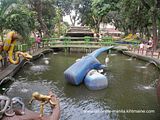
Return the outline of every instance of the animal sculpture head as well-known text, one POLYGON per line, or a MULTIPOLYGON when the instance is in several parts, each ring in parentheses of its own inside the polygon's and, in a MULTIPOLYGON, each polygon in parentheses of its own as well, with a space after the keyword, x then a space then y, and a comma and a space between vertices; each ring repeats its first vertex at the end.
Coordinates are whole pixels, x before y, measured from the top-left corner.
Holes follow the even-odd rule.
POLYGON ((18 53, 24 57, 24 59, 29 60, 33 57, 32 56, 26 52, 20 52, 18 53))
POLYGON ((27 53, 23 53, 23 57, 27 60, 29 60, 33 57, 31 55, 27 53))
MULTIPOLYGON (((35 100, 39 100, 40 98, 40 94, 38 92, 34 92, 33 94, 32 92, 32 99, 35 100)), ((32 102, 31 100, 30 104, 32 102)))

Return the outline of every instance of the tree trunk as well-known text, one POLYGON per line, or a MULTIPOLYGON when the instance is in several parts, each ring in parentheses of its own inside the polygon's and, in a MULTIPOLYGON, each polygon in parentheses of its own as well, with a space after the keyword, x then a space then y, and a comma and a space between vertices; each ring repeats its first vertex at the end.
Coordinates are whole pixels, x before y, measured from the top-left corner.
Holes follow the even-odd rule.
POLYGON ((37 12, 37 20, 39 23, 42 30, 47 37, 51 36, 50 35, 47 27, 43 20, 42 13, 42 0, 29 0, 30 3, 32 8, 33 8, 33 10, 37 12))
POLYGON ((3 42, 4 40, 3 34, 3 30, 0 30, 1 41, 3 42))
POLYGON ((156 48, 158 43, 157 30, 157 18, 155 10, 152 14, 152 19, 153 33, 153 47, 155 51, 156 48))
POLYGON ((40 23, 41 27, 44 32, 45 35, 50 36, 49 33, 48 29, 46 25, 43 21, 42 16, 42 11, 39 11, 37 17, 38 22, 40 23))
POLYGON ((158 22, 158 43, 160 40, 160 21, 158 19, 159 24, 158 22))
POLYGON ((96 35, 96 37, 99 37, 99 24, 95 24, 94 27, 96 35))
POLYGON ((57 28, 58 26, 58 38, 60 38, 61 34, 61 22, 59 18, 57 25, 58 23, 57 28))
POLYGON ((71 14, 69 15, 72 26, 75 26, 72 18, 71 14))

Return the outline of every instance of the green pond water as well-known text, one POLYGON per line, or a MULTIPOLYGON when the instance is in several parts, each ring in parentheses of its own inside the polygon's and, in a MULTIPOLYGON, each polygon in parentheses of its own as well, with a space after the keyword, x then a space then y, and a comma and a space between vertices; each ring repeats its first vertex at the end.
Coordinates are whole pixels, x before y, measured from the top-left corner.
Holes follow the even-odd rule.
MULTIPOLYGON (((80 53, 61 53, 55 54, 51 53, 41 57, 42 58, 38 59, 31 64, 27 64, 14 76, 16 81, 10 85, 7 94, 11 97, 18 96, 22 97, 27 107, 35 111, 39 111, 38 103, 34 102, 32 106, 27 105, 29 100, 30 100, 32 92, 38 91, 46 95, 50 89, 58 96, 60 100, 61 112, 61 120, 144 120, 160 120, 160 108, 157 101, 156 90, 154 86, 154 83, 157 78, 159 78, 160 71, 154 66, 145 62, 125 56, 112 50, 109 56, 110 60, 108 67, 105 71, 105 74, 108 78, 109 84, 107 88, 103 90, 95 91, 88 90, 84 84, 78 86, 74 86, 70 84, 65 81, 63 72, 79 58, 86 54, 80 53), (49 61, 48 65, 45 64, 45 60, 49 61)), ((107 53, 102 53, 98 58, 103 64, 107 53)), ((50 109, 46 108, 46 112, 50 109)))

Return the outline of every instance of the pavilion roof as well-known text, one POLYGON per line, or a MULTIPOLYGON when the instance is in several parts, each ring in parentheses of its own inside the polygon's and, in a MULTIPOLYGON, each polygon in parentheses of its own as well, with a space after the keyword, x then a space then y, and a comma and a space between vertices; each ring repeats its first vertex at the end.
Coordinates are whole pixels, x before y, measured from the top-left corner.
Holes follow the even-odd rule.
POLYGON ((74 36, 78 37, 87 36, 93 36, 94 34, 90 29, 89 27, 85 26, 78 26, 74 27, 76 26, 72 27, 74 26, 70 27, 68 31, 67 32, 67 36, 73 36, 74 38, 74 36))

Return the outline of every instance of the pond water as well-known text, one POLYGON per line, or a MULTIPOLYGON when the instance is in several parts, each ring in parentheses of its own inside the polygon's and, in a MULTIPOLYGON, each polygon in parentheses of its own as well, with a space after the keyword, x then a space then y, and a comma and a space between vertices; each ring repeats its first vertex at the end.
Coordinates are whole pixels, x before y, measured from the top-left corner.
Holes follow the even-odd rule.
MULTIPOLYGON (((38 91, 46 95, 50 89, 58 96, 60 100, 61 112, 61 120, 140 120, 144 119, 149 120, 160 120, 160 109, 158 105, 155 86, 155 82, 157 78, 159 78, 160 71, 155 67, 153 65, 149 65, 145 62, 132 58, 123 55, 112 50, 109 56, 110 60, 108 67, 105 71, 109 81, 109 85, 107 89, 96 91, 92 91, 88 90, 84 84, 78 86, 74 86, 66 82, 64 78, 63 72, 72 64, 79 58, 86 54, 80 53, 62 53, 54 54, 52 53, 45 55, 45 58, 41 57, 41 58, 33 62, 33 64, 29 64, 25 66, 17 73, 15 77, 16 81, 12 84, 11 84, 7 93, 11 97, 18 96, 22 97, 24 101, 28 108, 39 112, 36 102, 33 106, 28 106, 28 101, 30 100, 32 92, 38 91), (45 63, 46 59, 50 62, 47 66, 45 63)), ((106 56, 106 52, 97 58, 102 62, 103 64, 106 56)))

